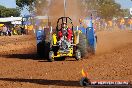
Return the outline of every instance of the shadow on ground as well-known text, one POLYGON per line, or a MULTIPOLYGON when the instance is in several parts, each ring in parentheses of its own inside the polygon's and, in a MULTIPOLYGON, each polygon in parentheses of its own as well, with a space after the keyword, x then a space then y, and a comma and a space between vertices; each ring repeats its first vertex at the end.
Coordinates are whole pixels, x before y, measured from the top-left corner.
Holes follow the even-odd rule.
POLYGON ((28 59, 39 60, 47 60, 43 57, 40 57, 36 54, 12 54, 8 55, 5 55, 1 57, 12 58, 24 59, 28 59))
MULTIPOLYGON (((55 80, 41 79, 21 79, 7 78, 0 78, 1 81, 5 81, 18 82, 24 82, 24 83, 28 82, 29 83, 33 83, 43 85, 49 85, 62 86, 66 86, 77 87, 81 87, 79 83, 79 81, 74 81, 60 80, 55 80)), ((121 86, 120 87, 118 86, 114 86, 116 87, 112 86, 107 86, 109 87, 105 86, 101 87, 102 86, 90 86, 87 88, 132 88, 132 86, 123 86, 125 87, 121 86)))
POLYGON ((58 80, 54 80, 40 79, 21 79, 7 78, 0 78, 1 81, 5 81, 18 82, 26 82, 38 84, 43 85, 50 85, 63 86, 69 86, 80 87, 79 82, 80 81, 72 81, 58 80))
MULTIPOLYGON (((43 57, 40 57, 36 54, 12 54, 8 55, 5 55, 1 57, 10 58, 24 59, 28 59, 37 60, 41 60, 38 62, 49 62, 47 58, 43 57)), ((55 61, 68 61, 66 62, 73 61, 77 61, 75 59, 69 58, 64 58, 66 59, 60 58, 55 58, 55 61)))

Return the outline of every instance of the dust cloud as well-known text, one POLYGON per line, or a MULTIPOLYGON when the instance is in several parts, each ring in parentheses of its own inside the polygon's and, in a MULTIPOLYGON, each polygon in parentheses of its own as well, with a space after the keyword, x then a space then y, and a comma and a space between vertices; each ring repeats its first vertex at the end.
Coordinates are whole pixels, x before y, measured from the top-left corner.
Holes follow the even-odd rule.
MULTIPOLYGON (((44 14, 47 14, 49 16, 50 20, 52 26, 55 27, 57 22, 57 19, 61 17, 64 17, 64 0, 48 0, 49 2, 49 4, 47 8, 43 7, 45 8, 40 8, 43 10, 40 10, 46 13, 44 14)), ((66 17, 70 17, 72 20, 74 25, 79 25, 79 18, 81 18, 83 14, 81 14, 81 5, 80 4, 82 0, 66 0, 66 8, 65 15, 66 17)), ((43 13, 42 15, 44 15, 43 13)))

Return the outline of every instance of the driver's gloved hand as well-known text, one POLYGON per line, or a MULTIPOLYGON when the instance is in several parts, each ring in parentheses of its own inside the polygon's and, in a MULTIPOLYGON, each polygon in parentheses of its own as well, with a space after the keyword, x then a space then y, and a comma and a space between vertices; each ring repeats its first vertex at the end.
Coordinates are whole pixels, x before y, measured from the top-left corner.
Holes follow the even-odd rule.
POLYGON ((59 46, 61 44, 61 40, 60 39, 57 43, 59 46))

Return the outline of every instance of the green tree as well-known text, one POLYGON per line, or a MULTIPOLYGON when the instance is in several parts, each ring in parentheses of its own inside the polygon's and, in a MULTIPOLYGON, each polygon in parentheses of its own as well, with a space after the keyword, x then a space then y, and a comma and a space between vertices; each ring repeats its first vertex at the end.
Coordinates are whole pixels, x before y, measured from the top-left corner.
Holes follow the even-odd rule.
POLYGON ((3 6, 0 5, 0 17, 7 17, 14 16, 15 17, 20 16, 20 11, 18 9, 14 8, 7 8, 3 6))
POLYGON ((99 8, 96 10, 100 11, 98 12, 100 17, 107 19, 110 18, 117 16, 123 15, 121 14, 122 10, 120 8, 122 7, 118 4, 114 2, 116 1, 112 0, 98 0, 98 4, 99 8))
POLYGON ((47 6, 47 0, 16 0, 16 4, 22 11, 24 7, 25 8, 31 13, 33 12, 40 13, 42 12, 41 9, 45 8, 46 4, 47 6))
POLYGON ((22 8, 28 7, 26 8, 29 12, 33 11, 33 9, 34 5, 33 7, 35 1, 37 0, 16 0, 16 5, 22 10, 24 9, 22 8))
POLYGON ((118 4, 114 1, 116 0, 84 0, 85 4, 85 8, 87 8, 87 10, 94 10, 98 13, 96 14, 102 18, 108 19, 116 16, 121 16, 122 14, 122 12, 120 4, 118 4))
POLYGON ((124 17, 131 17, 129 9, 122 9, 122 12, 124 13, 122 13, 124 17))

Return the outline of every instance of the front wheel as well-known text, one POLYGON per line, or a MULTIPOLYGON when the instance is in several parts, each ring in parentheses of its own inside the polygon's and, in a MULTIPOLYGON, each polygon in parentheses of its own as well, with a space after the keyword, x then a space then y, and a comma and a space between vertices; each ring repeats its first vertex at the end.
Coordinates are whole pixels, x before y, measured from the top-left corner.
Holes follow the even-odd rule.
POLYGON ((54 53, 55 52, 51 51, 49 53, 49 61, 52 62, 54 61, 54 53))
POLYGON ((81 58, 81 53, 79 49, 78 48, 75 52, 75 58, 76 60, 80 60, 81 58))

